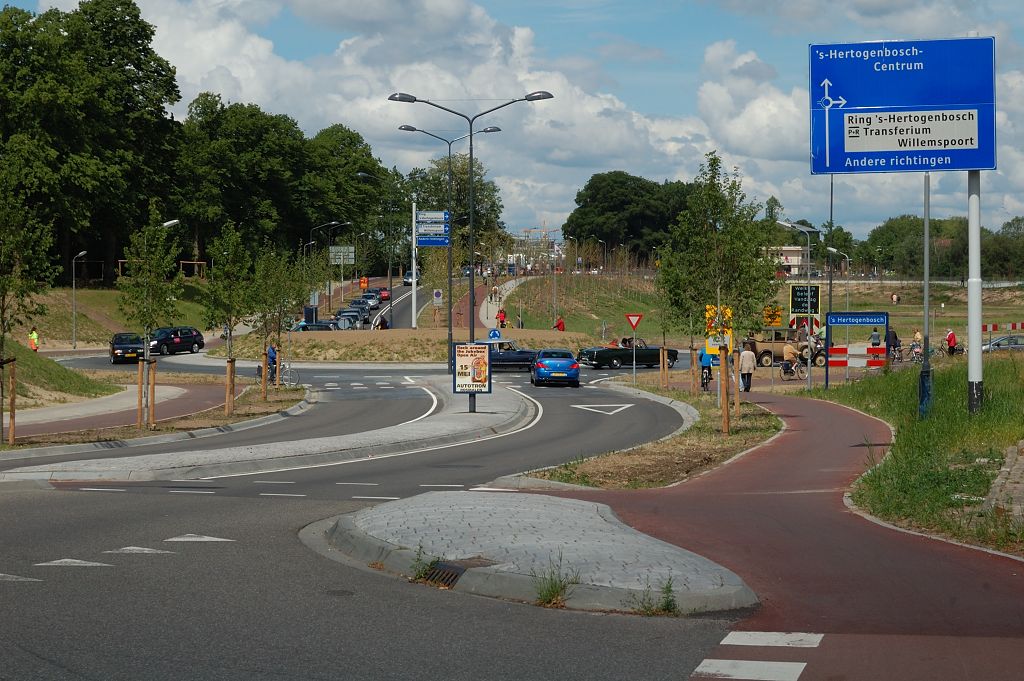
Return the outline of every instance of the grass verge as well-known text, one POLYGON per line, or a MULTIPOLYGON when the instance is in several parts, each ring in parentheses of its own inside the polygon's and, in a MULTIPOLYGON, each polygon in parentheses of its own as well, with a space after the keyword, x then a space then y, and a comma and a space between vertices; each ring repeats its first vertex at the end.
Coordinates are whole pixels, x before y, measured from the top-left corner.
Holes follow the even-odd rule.
MULTIPOLYGON (((84 430, 65 433, 18 438, 16 448, 126 440, 155 435, 219 427, 281 412, 294 406, 304 399, 304 388, 283 388, 279 390, 269 390, 266 403, 260 398, 259 389, 254 386, 236 399, 234 414, 225 417, 222 405, 199 413, 158 422, 154 430, 140 430, 132 426, 84 430)), ((1 449, 11 449, 5 446, 1 449)))
POLYGON ((918 418, 918 371, 899 371, 873 377, 817 395, 853 407, 887 421, 895 428, 896 437, 889 455, 880 461, 876 453, 869 454, 872 467, 855 485, 853 500, 872 514, 896 524, 1024 555, 1024 525, 1000 509, 986 510, 981 505, 1003 461, 1004 449, 1024 439, 1024 425, 1019 408, 1024 401, 1024 357, 1005 355, 984 358, 984 400, 981 412, 970 415, 967 410, 967 361, 948 363, 933 372, 932 407, 927 419, 918 418))
MULTIPOLYGON (((76 371, 69 369, 39 353, 33 352, 19 343, 7 341, 6 349, 7 355, 16 357, 17 396, 29 398, 29 404, 20 404, 18 408, 28 408, 41 398, 41 393, 57 393, 61 395, 81 397, 94 397, 112 394, 121 390, 112 381, 88 377, 76 371)), ((5 395, 9 380, 9 364, 3 371, 5 395)))
POLYGON ((750 403, 742 402, 740 419, 731 418, 730 435, 723 437, 721 433, 721 414, 713 395, 694 395, 678 390, 665 390, 646 384, 645 389, 692 405, 700 413, 700 419, 684 433, 669 439, 650 443, 628 450, 607 453, 588 459, 579 458, 557 467, 531 473, 532 477, 607 489, 630 489, 658 487, 681 481, 717 466, 734 455, 762 442, 780 430, 781 424, 777 417, 750 403))

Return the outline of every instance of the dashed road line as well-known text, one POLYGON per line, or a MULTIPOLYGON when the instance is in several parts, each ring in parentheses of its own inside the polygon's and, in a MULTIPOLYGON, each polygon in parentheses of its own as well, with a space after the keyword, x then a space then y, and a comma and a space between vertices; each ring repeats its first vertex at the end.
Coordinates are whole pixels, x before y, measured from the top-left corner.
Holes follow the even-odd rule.
POLYGON ((365 500, 399 500, 400 497, 372 496, 353 496, 352 499, 365 500))
POLYGON ((364 486, 379 486, 380 483, 366 482, 337 482, 336 485, 364 486))
POLYGON ((168 490, 168 493, 189 494, 215 494, 217 491, 209 490, 168 490))
POLYGON ((806 666, 804 662, 779 662, 736 660, 704 659, 692 674, 691 679, 742 679, 748 681, 797 681, 806 666))
POLYGON ((165 542, 233 542, 236 540, 188 533, 184 535, 163 540, 165 542))
POLYGON ((306 497, 306 494, 299 494, 277 493, 260 493, 259 496, 264 497, 306 497))
POLYGON ((126 489, 116 488, 94 488, 84 487, 79 489, 79 491, 86 491, 109 492, 126 492, 126 489))
POLYGON ((420 484, 419 487, 428 488, 462 488, 466 486, 462 484, 420 484))
POLYGON ((255 480, 251 482, 254 484, 295 484, 295 481, 283 481, 261 480, 255 480))
POLYGON ((128 546, 120 549, 103 551, 104 554, 173 554, 173 551, 164 550, 144 547, 128 546))

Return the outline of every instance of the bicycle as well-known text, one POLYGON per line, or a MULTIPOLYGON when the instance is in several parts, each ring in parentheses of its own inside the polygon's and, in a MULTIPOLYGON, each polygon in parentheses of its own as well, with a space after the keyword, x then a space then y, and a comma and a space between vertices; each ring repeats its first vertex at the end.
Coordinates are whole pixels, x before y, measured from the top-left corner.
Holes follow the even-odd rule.
MULTIPOLYGON (((295 387, 300 381, 299 372, 293 368, 290 362, 285 362, 281 368, 280 384, 287 387, 295 387)), ((275 366, 271 364, 268 368, 268 385, 273 385, 276 381, 275 366)), ((256 368, 256 376, 258 380, 262 378, 262 365, 258 364, 256 368)))
POLYGON ((806 380, 807 376, 807 369, 805 365, 801 363, 796 363, 791 365, 788 371, 787 371, 785 363, 779 365, 781 380, 786 381, 795 379, 806 380))

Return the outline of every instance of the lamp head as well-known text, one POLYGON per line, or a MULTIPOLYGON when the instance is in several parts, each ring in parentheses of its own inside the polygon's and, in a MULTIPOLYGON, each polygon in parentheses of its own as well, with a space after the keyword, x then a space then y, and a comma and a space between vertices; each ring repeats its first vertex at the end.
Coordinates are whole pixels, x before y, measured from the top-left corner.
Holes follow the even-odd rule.
POLYGON ((391 101, 394 101, 408 103, 414 103, 419 100, 414 96, 406 93, 397 92, 390 95, 388 99, 391 101))
POLYGON ((167 228, 173 227, 178 225, 179 223, 180 225, 180 220, 176 219, 172 219, 172 220, 167 221, 162 224, 162 227, 167 228))
POLYGON ((404 124, 400 125, 398 129, 402 131, 406 131, 413 132, 418 131, 418 128, 415 127, 410 125, 404 124))
POLYGON ((83 250, 75 256, 75 259, 83 257, 88 254, 86 250, 83 250))
POLYGON ((479 131, 482 133, 489 133, 500 132, 501 128, 497 126, 489 126, 479 131))
POLYGON ((544 91, 536 91, 528 94, 523 98, 527 101, 536 101, 554 98, 550 92, 544 91))
POLYGON ((825 249, 829 252, 834 254, 838 254, 839 253, 838 249, 837 249, 833 247, 829 246, 825 249))

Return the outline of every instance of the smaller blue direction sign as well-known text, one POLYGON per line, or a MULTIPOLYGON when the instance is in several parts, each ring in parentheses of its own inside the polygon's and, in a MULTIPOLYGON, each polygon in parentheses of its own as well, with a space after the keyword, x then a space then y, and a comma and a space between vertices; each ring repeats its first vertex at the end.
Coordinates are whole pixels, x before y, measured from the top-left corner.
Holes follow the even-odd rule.
POLYGON ((449 236, 445 235, 443 236, 417 236, 416 243, 417 247, 446 247, 450 245, 449 236))
POLYGON ((809 45, 810 141, 811 174, 996 169, 995 47, 993 37, 940 40, 896 41, 809 45))
POLYGON ((887 326, 889 317, 888 312, 834 312, 826 314, 826 322, 828 326, 887 326))

